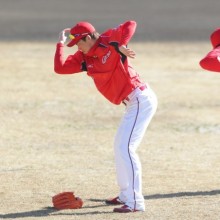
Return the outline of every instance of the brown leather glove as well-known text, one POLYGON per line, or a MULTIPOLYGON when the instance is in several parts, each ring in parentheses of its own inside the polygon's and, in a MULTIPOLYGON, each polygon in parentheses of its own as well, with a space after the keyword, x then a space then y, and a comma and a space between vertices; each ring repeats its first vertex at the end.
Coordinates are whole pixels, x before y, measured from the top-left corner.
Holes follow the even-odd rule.
POLYGON ((74 193, 72 192, 62 192, 64 193, 60 193, 52 197, 53 206, 57 209, 59 210, 64 209, 77 209, 82 207, 83 203, 82 199, 78 198, 80 197, 75 197, 74 193))

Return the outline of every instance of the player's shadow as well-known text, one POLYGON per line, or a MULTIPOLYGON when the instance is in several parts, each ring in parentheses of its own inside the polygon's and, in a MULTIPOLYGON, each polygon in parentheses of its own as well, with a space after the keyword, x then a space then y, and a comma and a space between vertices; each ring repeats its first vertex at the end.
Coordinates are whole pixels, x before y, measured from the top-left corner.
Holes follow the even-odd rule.
POLYGON ((156 194, 145 196, 144 197, 145 200, 162 199, 171 198, 186 197, 203 196, 211 196, 220 195, 220 190, 213 190, 211 191, 205 191, 189 192, 180 192, 176 193, 162 194, 156 194))
MULTIPOLYGON (((57 216, 61 215, 66 216, 74 215, 78 216, 85 215, 102 214, 111 213, 111 211, 88 211, 69 213, 61 213, 59 212, 55 209, 51 207, 47 207, 39 210, 36 210, 23 212, 4 214, 5 215, 0 214, 0 219, 13 219, 18 218, 39 217, 43 217, 52 215, 53 216, 57 216)), ((213 196, 220 195, 220 190, 213 190, 211 191, 207 191, 187 192, 183 192, 164 194, 156 194, 144 196, 145 200, 163 199, 170 198, 186 197, 207 196, 213 196)), ((94 202, 99 204, 92 206, 84 206, 83 209, 87 209, 103 207, 106 206, 105 201, 106 200, 100 199, 88 199, 88 201, 94 202)))
MULTIPOLYGON (((39 210, 36 210, 23 212, 4 214, 5 215, 0 214, 0 219, 11 219, 20 218, 37 217, 55 216, 65 216, 74 215, 78 216, 85 215, 91 215, 95 214, 95 215, 99 214, 103 214, 112 213, 109 211, 94 211, 84 212, 78 213, 80 212, 70 213, 65 213, 63 212, 61 213, 57 210, 52 207, 46 207, 39 210)), ((103 204, 102 205, 88 206, 84 206, 83 209, 92 208, 98 208, 96 207, 107 206, 103 204)))
POLYGON ((51 207, 47 207, 39 210, 37 210, 29 211, 17 213, 11 213, 3 215, 0 214, 0 219, 11 219, 20 218, 37 217, 43 217, 48 216, 53 213, 58 211, 51 207))
MULTIPOLYGON (((147 200, 163 199, 170 198, 186 197, 203 196, 211 196, 220 195, 220 190, 213 190, 211 191, 205 191, 189 192, 180 192, 176 193, 160 194, 156 194, 144 196, 144 199, 147 200)), ((96 199, 90 199, 90 201, 97 202, 103 202, 106 200, 96 199)))

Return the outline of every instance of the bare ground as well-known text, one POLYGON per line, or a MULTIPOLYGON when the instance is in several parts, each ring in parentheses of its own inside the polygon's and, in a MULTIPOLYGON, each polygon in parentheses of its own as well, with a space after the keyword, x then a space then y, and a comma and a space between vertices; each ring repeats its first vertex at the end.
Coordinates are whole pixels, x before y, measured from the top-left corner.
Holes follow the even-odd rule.
MULTIPOLYGON (((0 219, 52 219, 56 220, 79 219, 101 220, 105 219, 124 220, 124 215, 112 213, 113 207, 104 205, 105 198, 117 195, 118 189, 116 185, 113 152, 113 140, 120 118, 125 107, 112 105, 101 96, 95 89, 92 81, 84 74, 61 76, 53 73, 53 59, 55 44, 20 43, 1 44, 0 65, 1 72, 0 91, 0 119, 1 123, 0 130, 1 137, 0 142, 1 157, 0 164, 0 197, 1 201, 0 212, 0 219), (77 210, 55 211, 51 206, 51 197, 57 193, 67 191, 73 191, 84 200, 84 208, 77 210)), ((151 86, 158 95, 159 107, 156 115, 138 151, 143 165, 143 191, 146 201, 146 212, 127 214, 126 219, 180 219, 186 220, 199 219, 216 220, 220 218, 220 151, 219 147, 220 139, 220 99, 219 92, 220 74, 207 72, 199 68, 198 62, 210 48, 210 43, 155 43, 142 44, 136 43, 131 44, 138 54, 133 63, 140 74, 151 86)))

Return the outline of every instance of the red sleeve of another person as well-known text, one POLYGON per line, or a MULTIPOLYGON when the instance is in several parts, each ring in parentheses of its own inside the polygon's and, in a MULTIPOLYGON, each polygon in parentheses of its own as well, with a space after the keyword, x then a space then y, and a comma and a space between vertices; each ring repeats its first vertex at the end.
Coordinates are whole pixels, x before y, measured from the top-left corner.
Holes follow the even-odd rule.
POLYGON ((200 61, 200 65, 203 69, 216 72, 220 72, 220 47, 218 47, 216 48, 211 51, 200 61))

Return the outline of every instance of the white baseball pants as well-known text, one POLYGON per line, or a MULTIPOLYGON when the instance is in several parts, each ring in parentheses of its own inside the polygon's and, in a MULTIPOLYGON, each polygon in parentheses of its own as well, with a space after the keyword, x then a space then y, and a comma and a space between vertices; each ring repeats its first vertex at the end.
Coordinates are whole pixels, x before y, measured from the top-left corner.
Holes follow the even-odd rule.
POLYGON ((154 92, 153 92, 148 85, 147 88, 142 91, 137 87, 128 97, 130 101, 125 101, 126 107, 125 113, 122 119, 117 132, 115 139, 114 147, 116 168, 117 180, 120 190, 119 199, 123 201, 127 205, 133 209, 144 211, 145 207, 144 198, 142 194, 142 170, 140 161, 136 151, 152 118, 156 111, 157 107, 157 98, 154 92))

